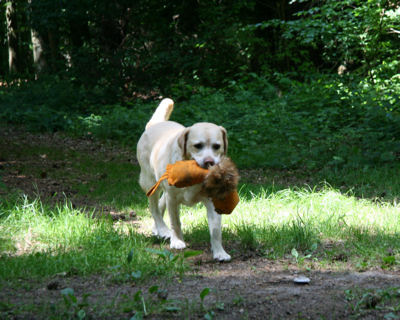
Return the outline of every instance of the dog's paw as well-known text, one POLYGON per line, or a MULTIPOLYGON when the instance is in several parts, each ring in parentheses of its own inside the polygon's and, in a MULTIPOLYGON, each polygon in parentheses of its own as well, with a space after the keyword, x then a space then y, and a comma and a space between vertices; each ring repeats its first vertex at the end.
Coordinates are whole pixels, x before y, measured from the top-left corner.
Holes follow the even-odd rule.
POLYGON ((173 249, 180 249, 178 250, 186 248, 186 245, 184 241, 177 239, 171 239, 170 248, 173 249))
POLYGON ((215 261, 216 260, 222 262, 226 262, 231 260, 231 256, 228 254, 223 250, 222 251, 216 252, 213 253, 213 257, 215 261))
POLYGON ((170 230, 167 228, 162 229, 158 229, 154 226, 152 230, 153 235, 160 238, 165 239, 170 239, 171 237, 171 230, 170 230))

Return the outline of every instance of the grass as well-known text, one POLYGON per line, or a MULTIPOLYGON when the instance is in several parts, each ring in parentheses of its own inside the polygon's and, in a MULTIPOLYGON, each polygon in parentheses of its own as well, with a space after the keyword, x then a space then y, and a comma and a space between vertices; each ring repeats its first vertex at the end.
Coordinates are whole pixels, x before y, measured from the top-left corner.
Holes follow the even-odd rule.
POLYGON ((356 288, 345 290, 345 298, 349 301, 351 308, 352 308, 356 318, 361 318, 367 314, 369 310, 376 308, 385 312, 384 319, 397 319, 396 313, 400 310, 399 297, 400 293, 399 288, 373 289, 363 290, 356 288))
MULTIPOLYGON (((250 251, 272 258, 290 257, 293 249, 305 256, 312 255, 313 260, 328 265, 350 264, 360 269, 372 266, 396 267, 399 262, 400 206, 396 197, 398 190, 397 178, 389 168, 382 168, 365 171, 358 175, 353 171, 342 172, 340 176, 330 172, 324 175, 340 188, 322 183, 313 187, 280 185, 268 179, 261 184, 251 184, 249 178, 244 178, 240 188, 241 201, 232 215, 223 217, 223 228, 225 247, 235 256, 250 251), (388 252, 396 258, 385 266, 388 252), (354 177, 353 188, 347 186, 354 177), (386 198, 373 197, 384 193, 386 198), (371 198, 359 198, 368 193, 371 198), (344 185, 347 191, 342 191, 344 185)), ((84 207, 75 208, 68 202, 49 205, 36 198, 2 196, 0 207, 0 231, 2 258, 0 262, 0 279, 13 281, 22 277, 44 277, 63 272, 74 274, 110 273, 112 269, 124 274, 139 270, 143 279, 154 274, 171 276, 183 268, 174 263, 154 264, 155 259, 160 259, 145 249, 154 246, 153 240, 130 225, 114 222, 105 218, 93 218, 93 213, 84 207), (128 265, 127 256, 132 249, 135 254, 133 259, 128 265)), ((61 154, 57 148, 41 147, 38 153, 47 155, 48 159, 56 161, 62 158, 71 163, 72 169, 64 168, 47 174, 54 178, 69 174, 72 183, 80 196, 88 198, 98 203, 126 211, 131 210, 137 213, 143 230, 150 232, 152 219, 147 209, 147 200, 137 184, 138 167, 119 158, 99 159, 98 155, 85 155, 77 151, 61 154)), ((205 210, 198 205, 192 208, 183 207, 181 217, 186 241, 194 248, 204 248, 209 246, 209 236, 205 210)), ((28 158, 35 151, 21 147, 20 157, 28 158)), ((38 169, 24 164, 24 173, 28 174, 38 169)))
MULTIPOLYGON (((220 90, 202 87, 193 88, 187 98, 180 102, 181 95, 171 97, 177 101, 171 119, 187 126, 200 121, 210 121, 223 126, 228 130, 230 155, 241 168, 268 168, 290 169, 307 168, 311 170, 346 168, 352 170, 362 168, 367 171, 377 165, 394 165, 398 162, 400 117, 397 109, 393 107, 396 101, 396 81, 383 84, 356 77, 338 77, 318 74, 309 76, 310 82, 300 83, 282 75, 280 86, 271 78, 256 77, 251 81, 244 81, 220 90), (381 94, 389 91, 394 94, 381 94)), ((94 137, 106 140, 111 139, 132 147, 138 139, 156 106, 158 102, 137 100, 118 104, 114 97, 115 104, 106 105, 98 103, 104 98, 91 100, 92 92, 76 91, 74 84, 61 80, 42 79, 22 86, 0 87, 0 122, 7 124, 24 125, 31 131, 42 132, 64 131, 72 135, 94 137), (78 94, 65 99, 65 93, 74 91, 78 94)))
POLYGON ((73 208, 67 204, 61 206, 49 207, 37 200, 30 201, 26 198, 13 200, 4 200, 0 206, 1 220, 0 238, 2 238, 2 258, 0 262, 0 279, 4 281, 15 281, 19 279, 37 279, 63 273, 69 275, 87 275, 101 272, 110 274, 116 278, 125 276, 127 281, 132 272, 141 271, 137 279, 157 275, 163 275, 174 271, 168 269, 173 268, 177 271, 177 264, 158 263, 158 257, 149 253, 145 250, 151 246, 151 241, 134 230, 132 226, 116 227, 108 218, 93 218, 89 212, 73 208), (148 268, 155 264, 158 268, 148 268))
MULTIPOLYGON (((301 252, 308 252, 316 246, 321 248, 315 255, 318 259, 332 261, 338 250, 345 248, 346 254, 349 258, 347 262, 357 263, 360 259, 366 259, 373 265, 379 265, 389 250, 400 247, 400 221, 400 205, 396 203, 378 202, 367 199, 359 199, 351 194, 344 194, 328 186, 317 191, 309 188, 295 189, 288 188, 275 192, 269 192, 264 189, 258 190, 259 194, 254 194, 248 186, 242 186, 241 201, 233 214, 223 218, 225 239, 236 239, 242 250, 257 250, 274 257, 282 257, 289 253, 294 248, 301 252), (321 250, 326 243, 333 244, 333 251, 321 250)), ((206 241, 203 235, 206 231, 206 220, 205 213, 201 213, 196 210, 187 209, 182 218, 190 242, 206 241)))
MULTIPOLYGON (((29 197, 20 192, 4 189, 0 197, 0 288, 26 288, 37 283, 48 282, 55 277, 83 277, 98 276, 108 285, 146 283, 152 285, 160 278, 176 281, 193 265, 183 253, 169 252, 168 243, 156 241, 149 235, 153 222, 147 207, 147 199, 137 183, 139 170, 136 164, 115 154, 88 153, 78 149, 66 151, 58 146, 30 146, 20 142, 10 147, 9 160, 18 160, 12 169, 40 179, 41 172, 46 171, 46 177, 50 182, 61 179, 75 191, 77 196, 98 204, 97 208, 108 207, 121 212, 134 211, 139 223, 116 222, 84 204, 72 205, 68 197, 55 203, 35 196, 29 197)), ((261 171, 244 171, 239 190, 241 201, 232 215, 223 217, 223 239, 225 248, 236 260, 251 254, 295 264, 304 269, 319 268, 362 271, 372 268, 398 270, 400 262, 400 205, 398 199, 400 193, 396 166, 354 170, 342 169, 313 172, 265 169, 261 171)), ((109 314, 106 309, 136 311, 152 313, 175 311, 190 314, 196 309, 197 314, 211 312, 190 301, 161 301, 154 292, 145 291, 134 297, 117 295, 106 303, 88 306, 79 292, 79 299, 60 295, 57 304, 28 304, 18 309, 21 315, 32 313, 51 315, 54 319, 66 317, 77 318, 97 307, 96 314, 109 314)), ((181 216, 185 239, 191 249, 209 249, 209 234, 205 210, 201 205, 193 207, 182 207, 181 216)), ((0 313, 15 309, 14 301, 0 301, 0 313)))
POLYGON ((143 193, 137 182, 137 177, 139 173, 139 168, 133 164, 116 160, 112 161, 93 161, 93 159, 85 155, 79 163, 74 164, 75 172, 84 172, 89 178, 83 183, 77 183, 76 188, 80 194, 99 201, 104 204, 123 210, 135 203, 135 210, 142 213, 147 204, 146 198, 143 198, 143 193), (121 192, 121 190, 126 190, 130 192, 121 192))
MULTIPOLYGON (((321 190, 289 188, 274 192, 261 188, 254 194, 251 187, 243 185, 241 189, 241 202, 232 215, 223 217, 225 248, 235 257, 251 252, 274 259, 284 258, 298 264, 302 268, 329 268, 362 270, 379 267, 398 270, 400 239, 400 205, 387 202, 378 203, 368 199, 359 199, 350 194, 343 194, 327 185, 321 190)), ((65 277, 99 275, 111 283, 136 283, 144 280, 149 284, 155 283, 154 277, 166 277, 171 279, 188 269, 182 254, 180 259, 172 260, 175 255, 161 244, 160 250, 148 249, 160 247, 152 239, 136 231, 132 226, 112 223, 111 219, 92 217, 90 212, 73 208, 67 203, 51 207, 38 200, 19 198, 4 199, 0 205, 1 219, 0 236, 1 240, 0 283, 3 288, 10 286, 18 287, 29 285, 30 281, 42 281, 64 273, 65 277)), ((114 301, 96 305, 84 303, 85 296, 60 297, 57 304, 26 305, 18 309, 21 314, 30 313, 51 315, 55 319, 66 317, 78 318, 94 309, 99 313, 111 314, 105 310, 112 306, 117 311, 144 314, 176 312, 184 314, 213 312, 212 309, 202 310, 197 303, 186 301, 160 300, 154 290, 150 293, 140 292, 137 297, 123 296, 114 301)), ((204 209, 199 206, 193 208, 183 207, 182 219, 186 241, 193 247, 208 247, 208 229, 204 209)), ((357 308, 361 308, 369 295, 359 297, 357 308)), ((3 301, 3 309, 15 310, 15 306, 3 301)), ((141 218, 144 225, 152 223, 148 214, 141 218)))

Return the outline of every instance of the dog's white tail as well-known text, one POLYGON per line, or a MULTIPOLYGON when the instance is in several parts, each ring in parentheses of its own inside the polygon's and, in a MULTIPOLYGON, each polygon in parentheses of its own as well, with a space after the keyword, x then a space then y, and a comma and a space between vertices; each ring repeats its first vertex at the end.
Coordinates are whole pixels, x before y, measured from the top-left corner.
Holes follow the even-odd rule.
POLYGON ((173 110, 174 104, 173 100, 172 100, 168 98, 164 98, 160 103, 149 122, 147 123, 146 128, 147 129, 153 125, 160 122, 167 121, 169 118, 173 110))

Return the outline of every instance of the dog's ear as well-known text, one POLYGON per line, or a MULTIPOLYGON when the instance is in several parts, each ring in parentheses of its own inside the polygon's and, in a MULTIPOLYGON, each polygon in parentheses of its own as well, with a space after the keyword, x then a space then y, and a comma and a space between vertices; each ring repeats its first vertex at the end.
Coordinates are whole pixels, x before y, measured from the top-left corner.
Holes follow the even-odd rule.
POLYGON ((227 132, 225 128, 221 126, 220 126, 222 133, 224 144, 224 153, 226 156, 228 148, 227 132))
POLYGON ((187 159, 187 142, 190 129, 191 128, 185 128, 184 130, 178 138, 178 145, 182 151, 182 157, 185 159, 187 159))

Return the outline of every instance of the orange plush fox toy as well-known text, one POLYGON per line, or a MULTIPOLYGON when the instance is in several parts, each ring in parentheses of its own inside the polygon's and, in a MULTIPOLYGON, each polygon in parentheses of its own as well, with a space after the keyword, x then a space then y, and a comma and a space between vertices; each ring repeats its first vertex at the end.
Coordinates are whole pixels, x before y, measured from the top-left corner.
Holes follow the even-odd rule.
POLYGON ((190 160, 178 161, 173 164, 168 164, 165 172, 154 186, 147 192, 147 196, 151 196, 156 190, 163 180, 167 179, 169 185, 181 188, 191 186, 197 184, 202 183, 202 192, 208 197, 212 199, 216 212, 220 214, 231 214, 239 201, 239 197, 236 189, 239 178, 238 170, 232 161, 228 158, 224 158, 218 164, 213 166, 208 170, 198 166, 195 160, 190 160))

